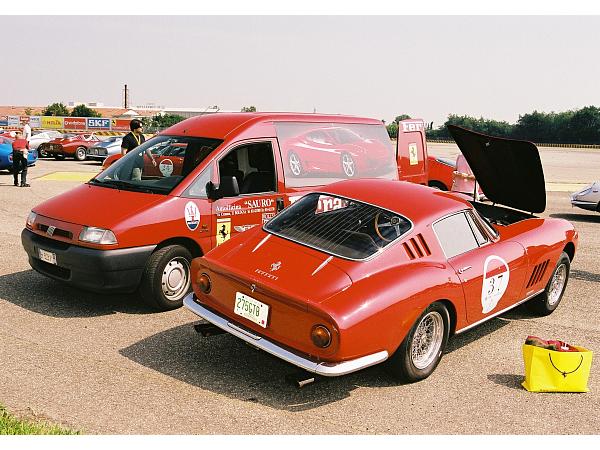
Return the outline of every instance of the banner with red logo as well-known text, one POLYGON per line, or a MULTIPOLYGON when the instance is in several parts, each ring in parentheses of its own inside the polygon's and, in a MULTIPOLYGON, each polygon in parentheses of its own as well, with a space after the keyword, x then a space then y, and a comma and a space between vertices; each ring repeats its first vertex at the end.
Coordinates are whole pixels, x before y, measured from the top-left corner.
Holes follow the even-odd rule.
POLYGON ((65 117, 64 120, 64 128, 70 130, 85 130, 86 128, 86 118, 77 118, 65 117))
POLYGON ((131 119, 112 119, 111 122, 111 130, 116 131, 130 131, 130 123, 131 119))

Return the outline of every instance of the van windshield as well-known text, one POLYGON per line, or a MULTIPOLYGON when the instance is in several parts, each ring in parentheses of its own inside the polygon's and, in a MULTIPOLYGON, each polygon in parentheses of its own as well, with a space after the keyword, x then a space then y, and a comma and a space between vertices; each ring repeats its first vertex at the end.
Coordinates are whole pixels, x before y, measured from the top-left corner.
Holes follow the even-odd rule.
POLYGON ((93 179, 88 183, 105 187, 126 190, 168 194, 214 150, 223 142, 217 139, 158 135, 130 151, 93 179))

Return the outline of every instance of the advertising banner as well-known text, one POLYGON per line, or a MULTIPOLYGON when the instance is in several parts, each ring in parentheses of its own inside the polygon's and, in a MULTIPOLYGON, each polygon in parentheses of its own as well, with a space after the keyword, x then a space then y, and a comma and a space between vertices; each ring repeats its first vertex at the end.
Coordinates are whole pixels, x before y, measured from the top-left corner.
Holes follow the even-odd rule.
POLYGON ((63 125, 63 117, 46 116, 42 116, 41 119, 41 127, 47 129, 60 129, 64 128, 63 125))
POLYGON ((111 119, 105 118, 87 118, 87 128, 93 130, 109 130, 110 128, 111 123, 111 119))
POLYGON ((41 128, 41 117, 39 116, 30 116, 29 119, 29 123, 32 128, 41 128))
POLYGON ((86 118, 79 118, 65 117, 64 120, 64 128, 68 130, 85 130, 86 128, 86 118))
POLYGON ((20 124, 23 125, 28 124, 30 120, 29 116, 20 116, 20 124))
POLYGON ((8 126, 20 126, 20 116, 16 115, 9 115, 8 118, 8 126))
POLYGON ((0 115, 0 127, 8 126, 8 116, 4 115, 0 115))
POLYGON ((129 119, 112 119, 111 122, 111 130, 116 131, 130 131, 129 125, 131 120, 129 119))

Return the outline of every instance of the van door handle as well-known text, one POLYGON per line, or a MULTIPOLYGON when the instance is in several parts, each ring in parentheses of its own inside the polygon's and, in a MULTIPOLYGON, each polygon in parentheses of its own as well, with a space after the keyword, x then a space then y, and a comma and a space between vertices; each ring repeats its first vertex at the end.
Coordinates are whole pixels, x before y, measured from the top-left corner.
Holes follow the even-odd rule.
POLYGON ((284 200, 282 197, 278 197, 276 200, 276 211, 278 212, 284 209, 284 200))
POLYGON ((468 265, 470 266, 466 266, 458 270, 458 273, 461 274, 472 268, 472 266, 468 265))

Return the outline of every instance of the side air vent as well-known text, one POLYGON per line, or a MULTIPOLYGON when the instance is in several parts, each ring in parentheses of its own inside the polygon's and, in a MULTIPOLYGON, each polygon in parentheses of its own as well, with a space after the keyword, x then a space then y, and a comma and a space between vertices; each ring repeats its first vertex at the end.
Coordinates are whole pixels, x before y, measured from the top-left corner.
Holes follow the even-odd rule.
POLYGON ((543 277, 545 273, 549 263, 549 259, 535 266, 531 276, 528 283, 526 287, 529 288, 535 285, 540 282, 540 281, 543 277))
POLYGON ((410 239, 402 244, 408 256, 411 260, 431 255, 431 251, 422 235, 420 232, 417 236, 410 239))

